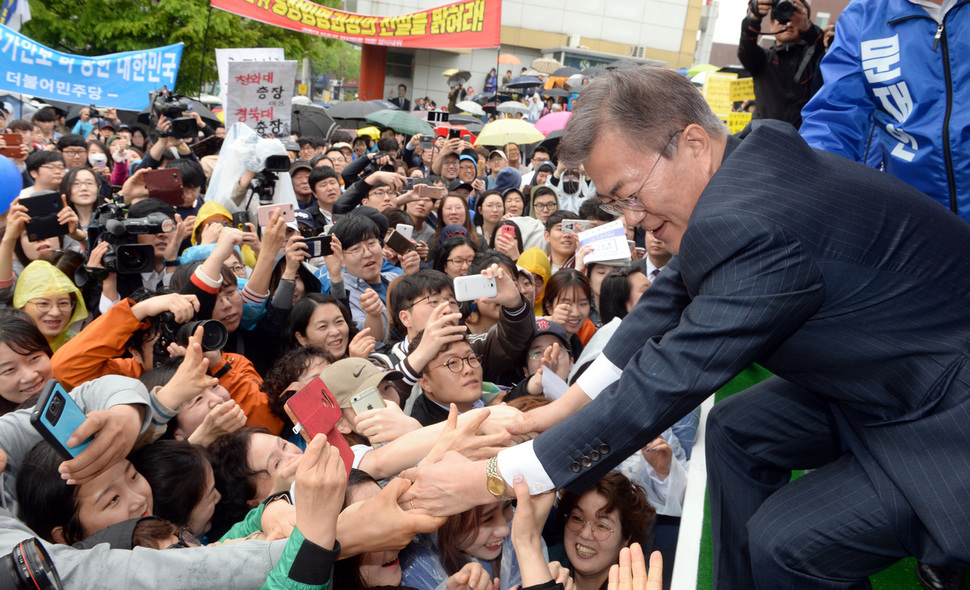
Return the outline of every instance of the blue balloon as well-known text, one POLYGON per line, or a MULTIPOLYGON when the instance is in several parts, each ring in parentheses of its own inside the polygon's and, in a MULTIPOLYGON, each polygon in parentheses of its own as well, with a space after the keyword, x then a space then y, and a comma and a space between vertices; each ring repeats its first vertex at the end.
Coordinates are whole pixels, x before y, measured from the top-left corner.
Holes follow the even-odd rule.
POLYGON ((18 197, 23 187, 23 179, 19 170, 14 162, 5 156, 0 155, 0 214, 5 213, 10 207, 14 199, 18 197))

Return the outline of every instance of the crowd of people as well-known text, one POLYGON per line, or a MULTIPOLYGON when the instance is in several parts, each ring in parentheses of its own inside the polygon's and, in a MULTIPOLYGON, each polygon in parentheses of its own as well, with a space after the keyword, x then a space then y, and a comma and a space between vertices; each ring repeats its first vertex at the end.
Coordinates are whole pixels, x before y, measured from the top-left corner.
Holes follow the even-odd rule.
MULTIPOLYGON (((107 541, 113 549, 226 546, 241 555, 257 541, 287 539, 258 549, 273 556, 211 570, 244 586, 368 588, 607 588, 609 573, 630 545, 651 549, 659 517, 677 527, 697 415, 690 415, 586 491, 540 496, 525 509, 528 488, 511 490, 503 502, 444 518, 421 515, 397 501, 407 486, 400 472, 454 450, 476 460, 529 437, 510 436, 506 425, 553 399, 582 372, 671 257, 661 242, 636 226, 626 226, 628 248, 610 260, 584 263, 593 248, 580 246, 577 232, 624 217, 602 204, 582 167, 567 167, 543 147, 510 145, 476 147, 461 139, 407 137, 388 129, 376 143, 339 131, 331 137, 292 137, 288 177, 297 205, 292 223, 275 211, 264 224, 235 222, 232 211, 206 196, 218 156, 198 158, 191 147, 204 137, 226 134, 197 118, 198 138, 174 139, 164 116, 152 130, 122 125, 113 109, 94 115, 85 108, 71 129, 57 110, 46 106, 28 120, 4 120, 2 128, 27 136, 17 159, 25 187, 6 213, 0 248, 0 446, 5 456, 5 529, 28 530, 48 543, 82 549, 107 541), (31 409, 54 378, 89 417, 70 443, 94 437, 87 449, 69 462, 29 424, 31 409), (354 453, 346 465, 334 446, 301 430, 286 401, 320 378, 343 412, 336 426, 354 453), (153 261, 132 272, 106 224, 120 209, 124 219, 151 226, 130 243, 150 248, 153 261), (61 236, 33 240, 29 200, 47 191, 61 195, 61 236), (143 177, 152 169, 179 170, 183 193, 177 206, 151 196, 143 177), (479 274, 495 283, 496 293, 458 302, 454 280, 479 274), (207 320, 220 323, 227 335, 219 346, 204 346, 206 328, 176 337, 183 324, 207 320), (375 387, 384 406, 364 411, 353 400, 375 387), (329 236, 330 252, 311 258, 307 238, 329 236), (393 249, 389 236, 403 232, 409 247, 393 249)), ((53 547, 54 562, 70 586, 92 584, 78 551, 53 547)), ((156 569, 183 562, 160 551, 148 560, 156 569)), ((232 189, 245 194, 258 170, 245 172, 232 189)), ((137 568, 125 568, 125 584, 141 575, 137 568)))

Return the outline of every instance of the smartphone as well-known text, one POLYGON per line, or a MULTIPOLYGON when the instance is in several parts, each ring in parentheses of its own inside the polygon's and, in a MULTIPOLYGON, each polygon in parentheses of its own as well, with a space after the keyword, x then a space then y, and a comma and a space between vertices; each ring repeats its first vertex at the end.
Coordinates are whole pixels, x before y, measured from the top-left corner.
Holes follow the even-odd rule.
POLYGON ((336 424, 343 415, 342 411, 332 394, 320 378, 317 377, 284 403, 284 410, 296 426, 294 430, 298 431, 308 443, 318 434, 326 434, 329 443, 338 448, 344 463, 348 476, 353 464, 354 456, 348 444, 336 427, 336 424))
POLYGON ((244 210, 245 211, 237 211, 232 214, 232 226, 242 231, 247 231, 248 229, 246 225, 250 220, 248 212, 244 210))
POLYGON ((458 302, 476 300, 480 298, 497 296, 497 285, 495 279, 491 279, 479 274, 477 275, 455 277, 454 282, 455 296, 458 302))
POLYGON ((408 177, 405 182, 404 185, 404 192, 413 190, 415 185, 415 178, 411 177, 408 177))
POLYGON ((462 130, 457 128, 450 128, 448 132, 448 139, 461 138, 462 134, 462 130))
POLYGON ((432 149, 434 144, 434 137, 426 135, 421 135, 419 141, 419 148, 426 150, 428 149, 432 149))
MULTIPOLYGON (((367 411, 380 408, 385 408, 386 404, 378 391, 375 387, 371 387, 352 397, 351 406, 356 414, 360 414, 367 411)), ((373 447, 377 447, 382 446, 386 442, 378 442, 370 441, 373 447)))
POLYGON ((450 114, 448 112, 444 111, 433 110, 428 112, 427 119, 429 123, 436 124, 448 123, 450 114))
POLYGON ((466 133, 461 135, 461 139, 466 142, 471 142, 471 135, 466 133))
POLYGON ((328 235, 306 238, 299 240, 307 244, 307 251, 310 258, 314 258, 322 256, 333 255, 332 244, 332 236, 328 235))
POLYGON ((427 197, 433 200, 443 197, 448 190, 444 187, 440 187, 424 184, 418 186, 418 193, 419 197, 423 198, 427 197))
POLYGON ((395 228, 398 233, 399 233, 409 240, 413 239, 413 226, 406 224, 397 224, 395 228))
POLYGON ((0 138, 4 140, 6 147, 0 148, 0 155, 13 159, 20 159, 23 157, 20 146, 23 144, 23 135, 18 133, 6 133, 0 134, 0 138))
POLYGON ((561 231, 565 234, 577 234, 581 232, 589 230, 591 226, 591 222, 588 220, 563 220, 561 223, 561 231))
POLYGON ((37 402, 31 415, 30 422, 46 441, 50 444, 67 460, 72 459, 81 453, 94 438, 91 437, 74 447, 67 447, 67 441, 74 432, 86 419, 86 415, 60 384, 57 380, 51 379, 47 383, 37 402))
POLYGON ((31 195, 20 200, 20 204, 26 206, 30 221, 26 225, 26 231, 29 241, 33 242, 52 237, 67 235, 69 226, 59 224, 57 218, 58 214, 64 206, 61 195, 58 191, 45 190, 36 192, 31 195))
POLYGON ((157 170, 147 170, 144 176, 145 184, 148 191, 149 197, 159 199, 172 206, 179 207, 183 205, 183 186, 181 176, 178 169, 159 169, 157 170))
POLYGON ((385 241, 386 245, 396 252, 401 255, 406 254, 407 252, 416 248, 414 244, 407 238, 395 229, 391 233, 385 241))
POLYGON ((272 204, 259 206, 257 210, 257 217, 259 226, 264 227, 268 225, 272 212, 278 209, 285 222, 295 222, 294 203, 281 203, 279 204, 272 204))
POLYGON ((499 228, 499 236, 504 236, 510 239, 514 242, 515 240, 515 228, 510 225, 504 225, 499 228))

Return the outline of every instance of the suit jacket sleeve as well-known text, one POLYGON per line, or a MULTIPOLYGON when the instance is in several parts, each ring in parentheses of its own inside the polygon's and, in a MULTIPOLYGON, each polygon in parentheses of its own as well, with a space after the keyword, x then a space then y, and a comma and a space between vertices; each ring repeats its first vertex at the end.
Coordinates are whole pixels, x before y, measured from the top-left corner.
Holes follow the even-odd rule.
POLYGON ((700 204, 682 241, 678 274, 663 273, 653 287, 646 292, 634 314, 625 319, 603 354, 623 370, 620 380, 571 417, 538 437, 533 445, 537 455, 555 485, 583 491, 613 467, 676 422, 753 360, 767 356, 820 308, 825 293, 820 269, 796 238, 750 214, 697 215, 700 204), (638 322, 651 307, 665 314, 660 318, 638 322), (671 315, 689 298, 675 324, 671 315))

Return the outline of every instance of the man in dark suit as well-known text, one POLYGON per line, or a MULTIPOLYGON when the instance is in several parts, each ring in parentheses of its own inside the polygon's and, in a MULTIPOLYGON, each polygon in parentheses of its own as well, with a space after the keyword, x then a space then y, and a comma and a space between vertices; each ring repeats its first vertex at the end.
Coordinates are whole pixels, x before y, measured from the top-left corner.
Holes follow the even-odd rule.
POLYGON ((732 138, 685 78, 657 67, 615 71, 589 85, 563 136, 559 157, 573 165, 583 164, 609 207, 652 233, 675 255, 614 335, 602 354, 557 402, 523 416, 512 431, 546 431, 531 442, 503 451, 489 462, 463 460, 456 453, 405 475, 415 483, 402 498, 405 505, 437 512, 453 512, 494 499, 521 473, 535 494, 556 487, 583 490, 693 408, 754 360, 778 375, 715 406, 707 424, 716 588, 865 588, 867 576, 910 554, 937 566, 970 562, 970 489, 963 474, 970 468, 970 277, 970 226, 903 182, 837 156, 809 148, 788 123, 760 121, 732 138), (789 484, 791 469, 815 470, 789 484))
POLYGON ((397 88, 398 96, 389 99, 389 101, 399 107, 400 110, 405 111, 410 111, 410 101, 406 98, 407 86, 403 84, 399 84, 397 88))

